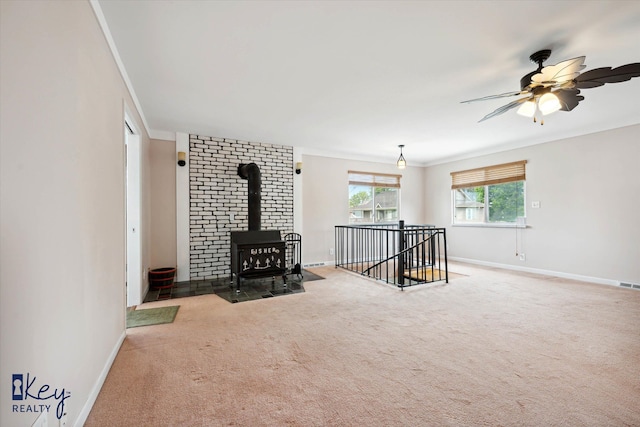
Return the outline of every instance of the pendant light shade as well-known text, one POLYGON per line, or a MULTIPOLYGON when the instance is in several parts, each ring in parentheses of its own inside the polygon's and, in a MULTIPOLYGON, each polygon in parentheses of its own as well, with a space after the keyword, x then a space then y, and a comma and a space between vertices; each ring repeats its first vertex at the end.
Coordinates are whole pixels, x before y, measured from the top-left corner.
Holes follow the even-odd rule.
POLYGON ((550 92, 541 96, 538 103, 538 107, 543 115, 547 115, 557 111, 562 107, 557 96, 550 92))
POLYGON ((398 169, 405 169, 406 165, 406 161, 402 153, 402 149, 404 146, 405 145, 401 145, 397 146, 400 148, 400 155, 398 159, 396 164, 397 164, 398 169))
POLYGON ((517 111, 518 114, 529 118, 533 117, 536 111, 537 107, 536 102, 532 100, 523 103, 517 111))

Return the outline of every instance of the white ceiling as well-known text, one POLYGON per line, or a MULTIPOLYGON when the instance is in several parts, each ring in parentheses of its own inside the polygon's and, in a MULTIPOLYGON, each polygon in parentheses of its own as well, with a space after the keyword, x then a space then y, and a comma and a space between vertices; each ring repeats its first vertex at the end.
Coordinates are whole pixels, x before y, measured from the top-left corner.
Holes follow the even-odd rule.
POLYGON ((536 125, 513 110, 482 123, 477 121, 512 98, 463 105, 460 101, 519 89, 520 78, 537 67, 527 59, 532 52, 549 47, 554 50, 546 65, 586 54, 586 69, 640 62, 640 1, 632 1, 152 1, 98 1, 102 11, 152 137, 161 138, 180 132, 302 147, 304 152, 395 162, 399 144, 405 144, 404 153, 409 165, 430 164, 475 154, 528 145, 640 123, 640 78, 581 91, 585 98, 572 112, 558 112, 545 118, 545 126, 536 125))

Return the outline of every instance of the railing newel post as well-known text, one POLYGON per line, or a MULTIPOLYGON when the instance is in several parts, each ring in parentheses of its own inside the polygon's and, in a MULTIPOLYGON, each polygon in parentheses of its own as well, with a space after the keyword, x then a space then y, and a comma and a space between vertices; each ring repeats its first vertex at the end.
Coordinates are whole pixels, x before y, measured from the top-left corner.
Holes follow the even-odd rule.
POLYGON ((405 251, 404 253, 405 245, 404 222, 404 220, 399 220, 399 241, 398 262, 399 266, 398 267, 398 282, 401 287, 404 287, 404 279, 405 257, 405 251))

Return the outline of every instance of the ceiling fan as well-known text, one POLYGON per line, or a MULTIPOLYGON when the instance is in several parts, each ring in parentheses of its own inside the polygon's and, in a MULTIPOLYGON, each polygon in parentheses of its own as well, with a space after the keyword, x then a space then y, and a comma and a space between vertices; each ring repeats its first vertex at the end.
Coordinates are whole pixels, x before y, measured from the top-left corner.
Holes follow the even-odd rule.
POLYGON ((559 110, 570 111, 576 107, 584 98, 580 93, 580 89, 599 87, 607 83, 614 83, 627 81, 634 77, 640 77, 640 63, 631 63, 614 68, 610 67, 603 67, 580 73, 584 66, 585 55, 561 62, 555 65, 543 66, 543 62, 551 56, 551 50, 540 50, 528 58, 539 66, 536 70, 522 77, 520 84, 521 90, 482 97, 461 102, 466 103, 517 96, 524 96, 509 103, 488 114, 478 122, 481 122, 504 113, 518 106, 518 114, 532 118, 535 123, 540 119, 540 124, 544 124, 543 116, 547 115, 559 110))

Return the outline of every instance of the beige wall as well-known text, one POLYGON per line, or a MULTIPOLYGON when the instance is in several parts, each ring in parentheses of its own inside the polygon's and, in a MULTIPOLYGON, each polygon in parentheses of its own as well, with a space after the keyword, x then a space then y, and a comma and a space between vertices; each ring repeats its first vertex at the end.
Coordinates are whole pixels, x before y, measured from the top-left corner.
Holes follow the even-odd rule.
MULTIPOLYGON (((125 223, 124 116, 126 103, 140 129, 140 121, 89 2, 1 1, 0 6, 0 195, 0 384, 0 426, 30 426, 38 414, 12 412, 11 374, 28 373, 36 377, 34 387, 45 385, 70 392, 65 407, 70 425, 83 421, 125 333, 125 223)), ((148 137, 142 134, 143 186, 147 185, 148 137)), ((148 236, 143 235, 143 265, 148 265, 148 236)), ((148 197, 143 196, 142 218, 148 218, 148 197)), ((54 413, 50 413, 48 425, 57 425, 54 413)), ((54 411, 58 402, 48 401, 54 411)), ((46 403, 31 400, 23 403, 46 403)))
POLYGON ((175 141, 151 140, 150 147, 150 241, 150 268, 176 267, 176 176, 177 158, 175 141))
POLYGON ((303 167, 302 175, 302 205, 303 227, 302 236, 303 264, 334 261, 334 256, 330 254, 330 249, 334 248, 334 226, 348 224, 348 170, 383 173, 401 174, 401 199, 400 216, 408 224, 421 224, 424 217, 422 197, 424 190, 423 168, 409 167, 401 171, 396 168, 394 159, 387 164, 350 160, 308 155, 302 155, 303 167))
POLYGON ((627 127, 440 165, 427 167, 425 177, 425 220, 447 228, 450 257, 454 257, 527 269, 535 269, 609 281, 629 281, 640 284, 640 222, 637 217, 640 210, 640 179, 638 173, 640 125, 627 127), (526 209, 528 226, 525 231, 503 228, 451 227, 451 210, 450 172, 517 160, 527 160, 526 209), (526 261, 520 261, 516 254, 516 236, 520 252, 526 254, 526 261), (531 208, 531 201, 540 201, 540 209, 531 208))

